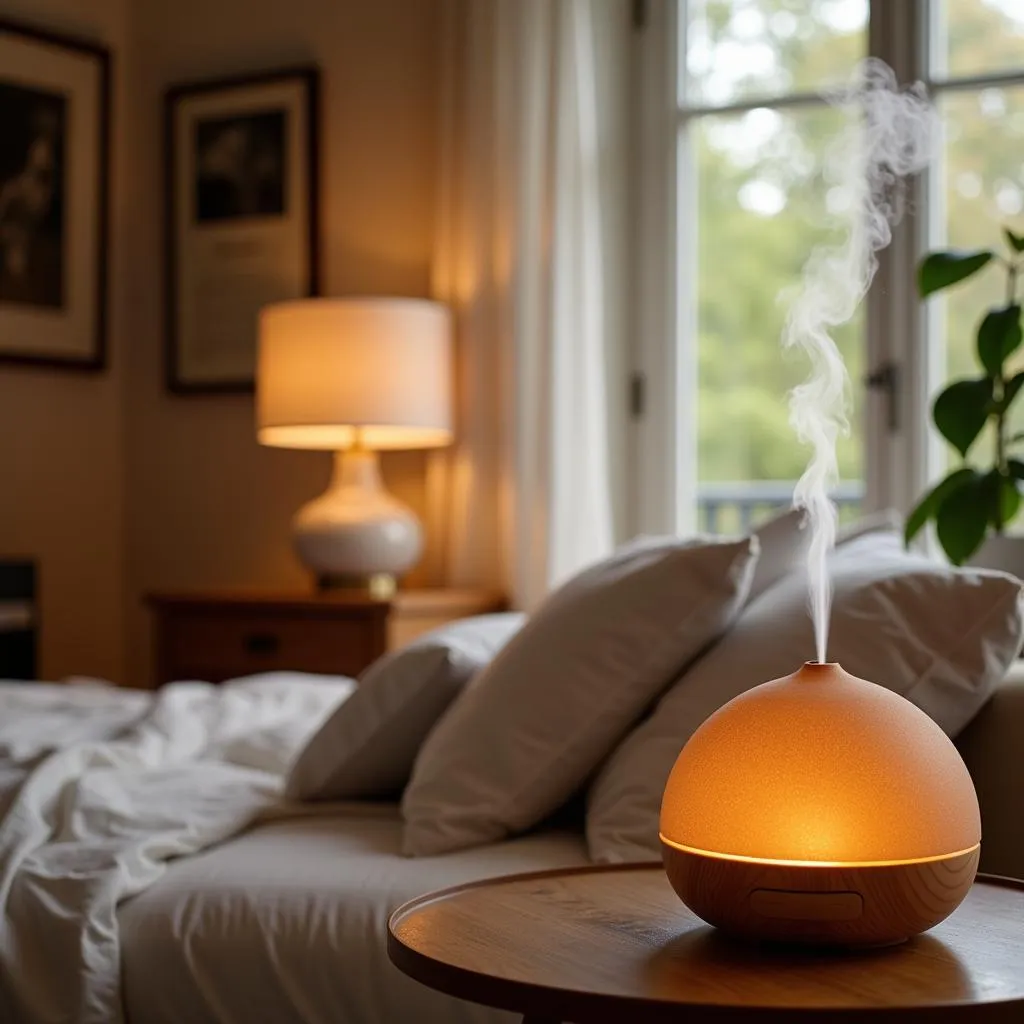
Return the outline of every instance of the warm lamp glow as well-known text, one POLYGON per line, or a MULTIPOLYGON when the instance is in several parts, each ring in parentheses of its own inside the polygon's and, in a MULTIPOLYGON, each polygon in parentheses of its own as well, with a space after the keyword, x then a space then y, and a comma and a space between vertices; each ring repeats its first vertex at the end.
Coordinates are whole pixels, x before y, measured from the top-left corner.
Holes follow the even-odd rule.
POLYGON ((435 447, 451 443, 451 387, 450 316, 444 306, 423 300, 384 298, 380 299, 314 299, 280 303, 266 307, 261 313, 257 382, 257 435, 260 443, 278 447, 337 450, 353 447, 357 437, 361 446, 372 449, 401 449, 435 447))
POLYGON ((312 450, 345 450, 355 446, 357 435, 360 445, 371 450, 408 450, 422 448, 442 447, 451 443, 451 431, 442 428, 402 427, 374 424, 364 424, 358 428, 346 425, 312 424, 300 425, 264 426, 258 430, 258 439, 261 444, 272 447, 312 450))
POLYGON ((265 446, 335 451, 334 473, 326 492, 300 508, 293 522, 294 545, 299 558, 314 573, 320 587, 357 587, 380 597, 394 592, 398 577, 414 566, 422 550, 423 532, 415 512, 386 492, 382 481, 377 450, 437 447, 451 442, 452 375, 449 310, 437 303, 405 298, 315 299, 274 304, 261 310, 257 375, 257 438, 265 446))
POLYGON ((685 902, 706 920, 745 934, 819 941, 890 942, 938 922, 960 902, 975 874, 980 840, 980 815, 972 781, 954 745, 927 715, 893 692, 848 674, 837 665, 810 663, 792 675, 758 686, 726 704, 701 726, 682 750, 666 785, 661 812, 661 840, 670 878, 685 902), (829 935, 835 927, 815 918, 814 895, 833 897, 819 907, 826 920, 838 894, 848 896, 843 936, 829 935), (927 899, 911 913, 894 912, 903 897, 921 903, 920 893, 906 894, 903 887, 941 890, 942 898, 927 899), (869 903, 884 899, 898 920, 893 929, 867 921, 876 910, 869 903), (786 898, 802 923, 794 926, 785 913, 786 898), (867 928, 867 939, 855 934, 854 919, 867 928), (755 912, 771 905, 770 916, 755 912))

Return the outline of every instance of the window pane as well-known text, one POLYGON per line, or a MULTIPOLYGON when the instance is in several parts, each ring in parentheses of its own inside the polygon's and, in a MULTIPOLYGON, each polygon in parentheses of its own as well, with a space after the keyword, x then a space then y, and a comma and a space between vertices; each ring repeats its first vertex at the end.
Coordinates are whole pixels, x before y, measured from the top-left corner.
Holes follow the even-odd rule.
MULTIPOLYGON (((954 92, 942 96, 939 103, 945 126, 945 161, 942 190, 946 208, 944 222, 945 239, 934 244, 965 248, 995 248, 1002 252, 1001 224, 1024 233, 1024 85, 1015 88, 989 89, 978 92, 954 92)), ((975 351, 975 337, 979 321, 990 306, 1005 302, 1006 276, 1002 268, 991 265, 971 280, 950 290, 939 300, 938 335, 934 340, 948 379, 981 375, 975 351)), ((978 439, 970 453, 974 462, 991 459, 994 439, 989 432, 978 439)), ((1024 352, 1012 358, 1011 372, 1024 369, 1024 352)), ((1024 429, 1024 411, 1017 405, 1014 430, 1024 429)), ((947 448, 947 465, 959 464, 959 454, 947 448)))
POLYGON ((937 75, 953 77, 978 75, 1020 69, 1024 74, 1024 0, 935 0, 935 26, 936 36, 933 49, 937 75))
MULTIPOLYGON (((740 115, 716 115, 698 119, 690 128, 698 183, 697 303, 698 363, 698 474, 702 528, 731 532, 790 502, 793 484, 807 464, 808 451, 799 444, 788 421, 787 390, 806 377, 810 366, 801 352, 782 353, 780 338, 787 311, 779 293, 798 284, 803 265, 815 244, 834 243, 842 236, 829 210, 839 209, 845 198, 821 179, 822 152, 841 124, 843 115, 824 105, 778 112, 763 107, 740 115)), ((863 470, 858 408, 862 388, 854 386, 853 435, 839 443, 841 474, 852 496, 846 503, 847 515, 854 510, 863 470)), ((835 332, 853 381, 859 381, 863 371, 862 323, 859 319, 835 332)))
POLYGON ((680 102, 689 105, 721 105, 749 98, 765 98, 793 92, 813 92, 845 81, 858 60, 866 55, 868 0, 681 0, 686 52, 679 63, 686 71, 682 77, 680 102))

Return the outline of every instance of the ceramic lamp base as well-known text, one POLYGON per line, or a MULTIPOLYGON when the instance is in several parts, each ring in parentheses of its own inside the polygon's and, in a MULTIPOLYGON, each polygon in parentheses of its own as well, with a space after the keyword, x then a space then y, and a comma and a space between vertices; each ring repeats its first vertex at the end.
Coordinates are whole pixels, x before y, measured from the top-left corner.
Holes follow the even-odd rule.
POLYGON ((336 591, 357 592, 378 600, 388 600, 397 592, 397 580, 393 575, 385 573, 377 573, 369 576, 342 574, 326 574, 317 578, 317 588, 323 592, 336 591))
POLYGON ((703 854, 672 845, 662 841, 663 862, 671 885, 688 908, 705 921, 730 934, 747 939, 850 947, 879 946, 901 942, 940 923, 962 902, 975 878, 981 847, 940 858, 892 864, 847 865, 784 863, 703 854))
POLYGON ((394 580, 417 564, 422 548, 422 531, 417 517, 409 508, 389 494, 382 485, 377 454, 363 448, 336 453, 334 474, 326 492, 300 509, 293 522, 294 547, 299 558, 321 585, 355 587, 372 592, 390 580, 390 593, 394 591, 394 580))

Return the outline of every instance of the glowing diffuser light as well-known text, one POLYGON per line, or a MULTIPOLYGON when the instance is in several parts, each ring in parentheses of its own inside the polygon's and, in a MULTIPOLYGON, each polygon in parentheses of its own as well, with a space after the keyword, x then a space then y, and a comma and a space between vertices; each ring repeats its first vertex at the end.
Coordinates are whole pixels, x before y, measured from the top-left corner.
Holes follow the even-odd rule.
POLYGON ((706 922, 748 938, 857 946, 895 943, 936 925, 959 905, 975 879, 980 849, 980 813, 971 777, 952 742, 928 716, 896 693, 846 673, 838 664, 808 663, 794 674, 757 686, 724 705, 695 732, 678 757, 663 795, 660 828, 664 861, 671 884, 684 903, 706 922))

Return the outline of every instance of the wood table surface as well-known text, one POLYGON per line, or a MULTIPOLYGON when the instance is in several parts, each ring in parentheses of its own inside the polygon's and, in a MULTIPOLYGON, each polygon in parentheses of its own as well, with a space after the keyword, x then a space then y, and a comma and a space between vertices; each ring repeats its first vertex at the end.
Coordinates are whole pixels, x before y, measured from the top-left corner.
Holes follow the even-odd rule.
POLYGON ((578 1024, 703 1024, 800 1024, 1024 1024, 1024 883, 981 875, 962 905, 938 927, 899 946, 852 952, 747 945, 728 939, 691 914, 672 891, 659 864, 644 864, 559 870, 498 878, 429 894, 407 903, 391 916, 387 951, 396 967, 422 983, 459 998, 523 1014, 530 1023, 562 1021, 578 1024))

